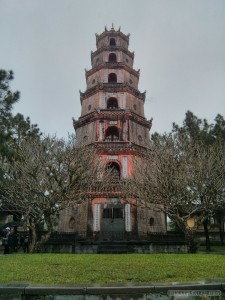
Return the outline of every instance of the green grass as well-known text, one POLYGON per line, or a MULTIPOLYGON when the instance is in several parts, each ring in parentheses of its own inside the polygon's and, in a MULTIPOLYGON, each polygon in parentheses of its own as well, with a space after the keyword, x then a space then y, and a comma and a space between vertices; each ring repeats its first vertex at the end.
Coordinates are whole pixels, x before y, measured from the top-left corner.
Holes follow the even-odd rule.
POLYGON ((115 255, 95 255, 55 254, 12 254, 0 256, 0 264, 1 268, 0 277, 0 283, 20 283, 43 284, 102 284, 125 283, 131 282, 134 283, 145 283, 188 282, 208 280, 225 280, 225 261, 224 256, 220 255, 188 254, 179 255, 173 254, 159 254, 145 255, 137 254, 115 255))

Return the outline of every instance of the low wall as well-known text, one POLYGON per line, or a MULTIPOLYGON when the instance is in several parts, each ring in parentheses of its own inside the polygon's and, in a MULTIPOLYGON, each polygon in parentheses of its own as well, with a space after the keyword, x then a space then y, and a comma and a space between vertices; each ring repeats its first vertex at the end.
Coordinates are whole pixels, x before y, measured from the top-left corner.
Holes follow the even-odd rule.
POLYGON ((113 286, 109 287, 105 286, 82 286, 78 287, 70 286, 44 286, 22 285, 0 285, 0 300, 101 300, 105 299, 110 300, 137 300, 156 299, 160 300, 179 299, 211 299, 212 295, 214 299, 224 299, 225 293, 225 283, 221 282, 216 283, 205 283, 199 284, 195 283, 189 284, 154 285, 150 286, 135 286, 131 285, 127 286, 113 286))
POLYGON ((97 243, 89 242, 91 243, 84 242, 86 243, 79 243, 66 245, 54 244, 48 244, 43 248, 43 252, 52 253, 67 253, 84 254, 113 253, 129 253, 142 254, 165 253, 187 253, 187 248, 185 244, 175 244, 151 243, 147 242, 137 243, 130 243, 132 242, 126 243, 97 243), (104 248, 104 250, 100 251, 100 248, 104 248), (122 248, 122 252, 121 251, 122 248))

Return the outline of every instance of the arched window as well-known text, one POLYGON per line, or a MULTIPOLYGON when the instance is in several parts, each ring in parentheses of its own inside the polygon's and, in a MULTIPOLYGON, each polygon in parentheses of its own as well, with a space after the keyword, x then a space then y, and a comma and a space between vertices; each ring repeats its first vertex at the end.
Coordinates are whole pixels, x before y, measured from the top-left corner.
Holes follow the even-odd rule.
POLYGON ((107 164, 106 167, 106 172, 110 172, 110 173, 113 178, 113 180, 119 180, 120 178, 120 167, 118 163, 114 162, 111 162, 107 164))
POLYGON ((110 53, 109 56, 108 61, 111 62, 116 62, 117 60, 116 54, 114 53, 110 53))
POLYGON ((111 83, 116 83, 117 81, 117 75, 114 73, 110 73, 108 76, 108 82, 111 83))
POLYGON ((105 140, 106 141, 119 141, 119 132, 117 127, 113 126, 112 127, 108 127, 106 131, 105 140))
POLYGON ((75 220, 72 216, 69 221, 69 228, 71 229, 75 229, 75 220))
POLYGON ((116 42, 114 38, 110 38, 110 46, 116 46, 116 42))
POLYGON ((112 97, 108 99, 107 104, 107 109, 117 109, 118 107, 118 102, 116 98, 112 97))
POLYGON ((153 217, 150 217, 149 221, 149 225, 152 226, 154 226, 154 222, 155 222, 153 217))

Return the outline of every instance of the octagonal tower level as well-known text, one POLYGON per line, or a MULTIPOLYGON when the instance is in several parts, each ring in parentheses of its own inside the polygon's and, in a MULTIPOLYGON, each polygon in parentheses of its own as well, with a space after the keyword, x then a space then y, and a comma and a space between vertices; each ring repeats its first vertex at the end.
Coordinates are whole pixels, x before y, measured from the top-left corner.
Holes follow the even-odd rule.
MULTIPOLYGON (((134 53, 129 51, 129 35, 125 35, 120 30, 116 31, 113 27, 110 31, 106 29, 101 35, 96 34, 96 42, 97 50, 91 53, 91 62, 92 68, 89 70, 85 70, 87 88, 85 92, 80 92, 81 112, 81 117, 73 122, 76 133, 77 142, 86 145, 95 144, 98 150, 98 160, 103 170, 106 168, 112 168, 117 180, 125 180, 131 176, 132 172, 132 163, 134 156, 141 152, 149 146, 150 140, 149 131, 151 127, 151 120, 147 120, 144 115, 145 92, 141 93, 138 89, 140 71, 133 69, 134 53)), ((114 186, 110 193, 104 193, 100 191, 96 194, 90 202, 79 208, 79 211, 67 212, 67 217, 64 218, 65 222, 61 222, 61 231, 68 231, 69 218, 75 220, 75 228, 71 227, 69 231, 76 230, 83 231, 85 235, 92 236, 98 234, 105 239, 110 238, 122 239, 128 234, 133 236, 141 233, 165 231, 165 219, 163 215, 149 210, 147 211, 139 207, 136 199, 123 199, 114 186), (79 214, 82 220, 78 220, 79 216, 74 214, 79 214)))

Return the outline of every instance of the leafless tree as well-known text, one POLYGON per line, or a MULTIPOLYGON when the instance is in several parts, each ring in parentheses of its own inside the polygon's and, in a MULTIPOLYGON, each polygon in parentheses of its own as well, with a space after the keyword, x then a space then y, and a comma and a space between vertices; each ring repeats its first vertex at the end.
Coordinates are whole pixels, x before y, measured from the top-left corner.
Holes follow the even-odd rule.
MULTIPOLYGON (((34 252, 38 250, 42 244, 48 240, 53 231, 53 223, 59 211, 87 200, 89 190, 96 184, 95 167, 95 149, 92 147, 75 146, 74 138, 69 138, 67 141, 53 137, 47 137, 40 139, 35 139, 24 141, 17 153, 17 157, 10 166, 10 168, 5 169, 5 177, 7 177, 8 184, 4 200, 5 205, 17 212, 22 217, 24 225, 28 227, 32 234, 32 238, 31 251, 34 252), (45 224, 45 233, 38 237, 38 228, 41 224, 45 224)), ((103 184, 106 182, 102 180, 99 184, 103 184)))
POLYGON ((217 143, 207 147, 200 143, 187 141, 178 135, 165 135, 154 142, 146 153, 142 159, 142 163, 137 162, 134 173, 134 179, 131 185, 132 192, 147 206, 154 204, 156 210, 160 209, 171 219, 176 222, 180 229, 184 232, 189 252, 195 253, 197 245, 195 239, 195 234, 200 225, 208 218, 213 215, 217 207, 224 205, 225 199, 225 158, 224 154, 225 150, 224 143, 217 143))

